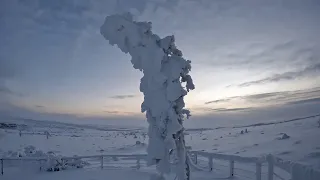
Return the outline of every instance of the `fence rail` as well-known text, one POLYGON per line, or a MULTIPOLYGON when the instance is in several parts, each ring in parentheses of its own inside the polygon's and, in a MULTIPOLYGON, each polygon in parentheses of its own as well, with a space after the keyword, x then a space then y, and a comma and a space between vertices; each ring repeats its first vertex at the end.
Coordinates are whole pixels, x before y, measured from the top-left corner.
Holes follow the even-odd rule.
POLYGON ((213 153, 198 151, 191 151, 190 153, 191 157, 189 159, 194 162, 190 163, 198 170, 204 170, 197 165, 199 160, 198 159, 199 156, 202 156, 208 159, 208 165, 209 171, 212 171, 214 166, 213 163, 213 159, 218 160, 229 161, 229 178, 231 178, 235 175, 234 170, 235 172, 235 163, 246 163, 255 164, 256 168, 255 170, 256 180, 262 180, 262 166, 267 163, 267 180, 273 180, 275 177, 282 180, 285 179, 278 174, 274 172, 276 168, 283 170, 290 175, 289 180, 320 180, 320 171, 312 168, 309 166, 303 165, 301 164, 283 160, 274 156, 270 154, 262 158, 250 157, 245 157, 234 155, 229 155, 223 154, 213 153))
MULTIPOLYGON (((262 163, 268 162, 266 158, 249 157, 245 157, 234 155, 229 155, 223 154, 213 153, 198 151, 191 151, 190 153, 193 158, 194 164, 197 164, 198 160, 198 156, 202 156, 207 158, 208 159, 208 163, 209 171, 213 171, 213 159, 217 160, 221 160, 228 161, 229 163, 229 178, 230 178, 234 177, 235 173, 235 163, 248 163, 255 164, 256 166, 256 180, 261 180, 261 169, 262 163)), ((268 180, 273 180, 273 164, 271 163, 269 170, 268 176, 268 180)), ((200 168, 195 168, 198 169, 200 168)))
MULTIPOLYGON (((135 161, 135 167, 139 170, 141 166, 141 160, 145 160, 147 155, 145 154, 105 154, 103 155, 99 155, 83 156, 63 157, 59 158, 55 158, 53 159, 58 159, 62 161, 62 162, 70 160, 92 159, 94 159, 99 160, 100 166, 101 168, 105 167, 104 165, 104 161, 106 158, 110 158, 114 160, 112 161, 116 161, 119 159, 127 161, 127 160, 131 160, 135 161)), ((4 172, 4 167, 5 161, 31 161, 38 162, 39 166, 39 169, 42 170, 42 162, 45 162, 49 160, 49 158, 43 157, 3 157, 5 158, 0 158, 1 166, 1 173, 3 176, 4 172)), ((110 161, 109 162, 111 165, 110 161)))
MULTIPOLYGON (((251 157, 245 157, 234 155, 230 155, 197 151, 190 151, 188 155, 190 163, 196 170, 204 170, 204 168, 198 165, 199 161, 199 155, 207 159, 207 164, 209 171, 213 171, 214 167, 215 167, 214 163, 216 160, 220 160, 228 162, 229 172, 229 178, 235 177, 235 163, 246 163, 251 164, 256 166, 254 171, 256 177, 251 179, 261 180, 263 172, 262 171, 262 167, 267 167, 267 180, 273 180, 275 177, 281 179, 285 179, 278 174, 274 172, 274 168, 279 168, 290 174, 292 180, 300 180, 302 175, 303 180, 319 180, 320 172, 309 167, 300 164, 282 160, 282 159, 269 155, 263 158, 251 157)), ((100 168, 109 167, 114 164, 110 161, 106 162, 104 161, 107 157, 113 159, 113 161, 117 161, 117 159, 126 160, 124 161, 131 160, 135 161, 135 166, 130 166, 137 169, 141 169, 141 160, 145 161, 147 156, 146 154, 106 154, 102 155, 82 156, 67 157, 63 157, 59 158, 63 161, 70 160, 93 159, 99 160, 96 164, 100 164, 100 168)), ((5 161, 13 161, 17 160, 22 161, 38 161, 40 170, 42 169, 42 162, 47 161, 49 158, 41 157, 13 157, 11 158, 0 158, 1 164, 1 174, 4 175, 4 165, 5 161)))

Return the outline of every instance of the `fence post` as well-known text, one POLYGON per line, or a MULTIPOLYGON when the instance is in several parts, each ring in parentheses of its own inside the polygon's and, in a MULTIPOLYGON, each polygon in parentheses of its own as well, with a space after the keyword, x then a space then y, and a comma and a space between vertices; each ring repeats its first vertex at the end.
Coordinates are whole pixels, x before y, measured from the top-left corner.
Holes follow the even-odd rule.
POLYGON ((268 180, 273 180, 274 168, 273 156, 272 155, 268 155, 267 157, 268 165, 268 180))
POLYGON ((209 171, 212 171, 213 169, 213 158, 210 156, 208 157, 209 161, 209 171))
POLYGON ((261 180, 261 164, 262 163, 258 162, 256 164, 256 180, 261 180))
POLYGON ((103 165, 104 167, 103 162, 103 156, 101 156, 101 165, 100 163, 101 169, 103 169, 103 165))
POLYGON ((3 176, 4 172, 4 166, 3 159, 1 159, 1 173, 3 176))
POLYGON ((46 139, 50 138, 49 137, 49 132, 47 131, 45 131, 46 139))
POLYGON ((140 169, 140 158, 138 156, 137 160, 136 164, 137 162, 137 169, 140 169))
POLYGON ((197 153, 195 151, 194 156, 195 160, 195 164, 197 164, 197 158, 198 160, 197 155, 197 153))
POLYGON ((39 160, 39 170, 42 171, 42 162, 43 161, 39 160))
POLYGON ((228 176, 233 177, 234 175, 234 161, 232 160, 230 160, 230 175, 228 176))

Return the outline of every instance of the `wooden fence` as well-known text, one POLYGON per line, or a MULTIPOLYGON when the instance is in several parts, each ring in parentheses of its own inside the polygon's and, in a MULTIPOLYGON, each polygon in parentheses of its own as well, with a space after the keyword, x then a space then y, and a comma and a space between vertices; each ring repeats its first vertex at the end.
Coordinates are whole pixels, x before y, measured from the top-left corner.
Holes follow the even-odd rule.
MULTIPOLYGON (((274 170, 275 168, 279 168, 287 172, 290 176, 289 178, 292 180, 320 180, 320 172, 309 167, 300 164, 282 160, 271 155, 262 158, 252 157, 245 157, 234 155, 230 155, 197 151, 192 151, 188 153, 191 166, 196 170, 206 170, 203 168, 198 166, 199 157, 207 159, 207 170, 212 171, 215 166, 215 161, 220 160, 228 162, 229 174, 229 178, 235 177, 235 163, 246 163, 250 164, 255 165, 255 178, 251 179, 262 180, 262 167, 264 164, 267 169, 267 180, 274 180, 274 177, 281 179, 285 179, 275 173, 274 170), (300 177, 303 176, 303 179, 300 177)), ((108 163, 111 163, 111 160, 105 163, 105 159, 110 158, 116 161, 121 160, 127 160, 134 161, 135 165, 130 167, 133 168, 140 169, 142 161, 145 161, 147 156, 146 154, 107 154, 103 155, 83 156, 63 157, 59 159, 63 161, 72 160, 93 159, 98 160, 101 169, 105 167, 111 168, 108 166, 104 166, 108 163)), ((1 158, 1 174, 4 174, 4 163, 7 161, 34 161, 38 162, 40 171, 42 168, 43 162, 45 162, 49 159, 45 158, 25 157, 17 157, 15 158, 1 158)))

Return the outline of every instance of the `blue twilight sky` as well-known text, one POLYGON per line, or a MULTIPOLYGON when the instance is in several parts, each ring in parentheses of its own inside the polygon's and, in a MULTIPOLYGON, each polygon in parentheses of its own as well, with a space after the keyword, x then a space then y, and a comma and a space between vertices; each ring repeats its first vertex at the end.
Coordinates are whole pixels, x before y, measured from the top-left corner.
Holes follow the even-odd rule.
POLYGON ((263 114, 267 117, 279 117, 284 115, 301 116, 320 113, 320 2, 315 0, 112 0, 0 0, 0 110, 2 114, 43 119, 47 118, 56 119, 62 118, 109 119, 115 118, 144 119, 139 109, 143 98, 138 89, 141 73, 133 69, 128 55, 121 53, 119 49, 108 44, 99 33, 99 28, 107 15, 128 11, 132 12, 137 20, 149 21, 153 22, 153 31, 161 36, 174 34, 178 45, 186 58, 192 60, 192 74, 197 88, 186 97, 186 105, 193 113, 195 118, 209 119, 213 117, 229 119, 263 114))

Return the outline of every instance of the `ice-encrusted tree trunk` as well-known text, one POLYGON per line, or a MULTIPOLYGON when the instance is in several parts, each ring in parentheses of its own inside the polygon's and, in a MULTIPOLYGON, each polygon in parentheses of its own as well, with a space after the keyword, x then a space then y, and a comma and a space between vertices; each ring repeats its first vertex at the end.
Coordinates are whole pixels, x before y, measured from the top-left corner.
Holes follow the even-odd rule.
POLYGON ((191 69, 191 61, 183 59, 182 53, 175 45, 175 41, 174 36, 168 36, 161 39, 158 35, 151 33, 151 22, 134 22, 131 13, 121 15, 113 15, 106 17, 104 24, 100 27, 100 32, 111 45, 116 45, 125 53, 129 53, 132 57, 131 61, 134 68, 143 72, 143 76, 140 83, 140 90, 144 95, 144 101, 141 106, 141 111, 146 113, 146 117, 149 124, 148 132, 149 138, 148 149, 147 147, 149 165, 157 164, 158 170, 162 173, 166 173, 170 172, 169 155, 170 150, 173 148, 177 159, 176 173, 179 180, 189 179, 189 168, 185 149, 183 119, 190 116, 190 111, 184 108, 184 96, 191 90, 195 88, 191 76, 188 74, 191 69), (185 87, 181 84, 185 81, 185 87))

